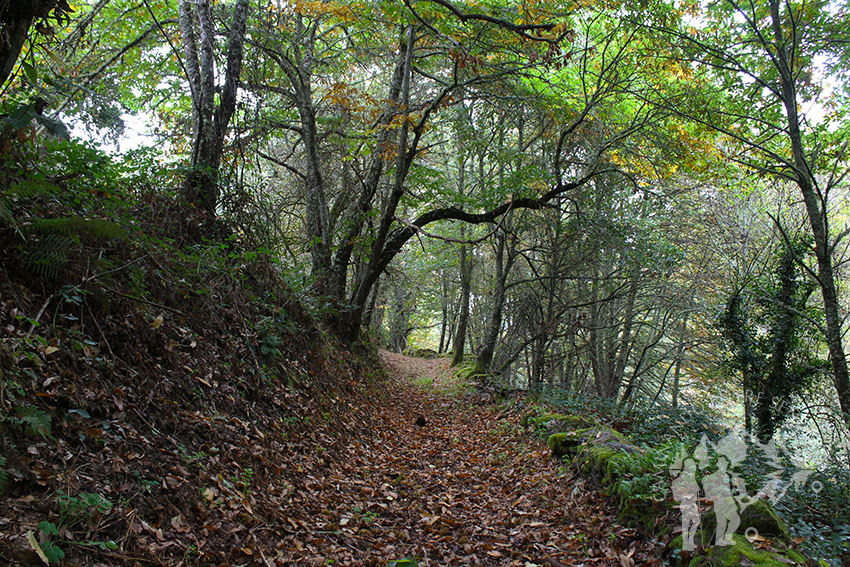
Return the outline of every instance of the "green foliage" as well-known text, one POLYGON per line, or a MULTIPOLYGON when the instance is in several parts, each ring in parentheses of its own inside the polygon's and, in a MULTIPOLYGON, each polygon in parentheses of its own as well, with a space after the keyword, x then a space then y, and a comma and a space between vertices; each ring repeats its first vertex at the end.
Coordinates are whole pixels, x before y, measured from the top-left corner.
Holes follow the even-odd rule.
POLYGON ((126 238, 126 232, 118 225, 111 221, 103 219, 88 219, 76 216, 59 218, 37 219, 28 226, 28 232, 39 234, 55 234, 64 235, 75 239, 84 238, 95 240, 109 240, 126 238))
POLYGON ((611 462, 611 474, 613 481, 614 490, 620 499, 621 509, 627 509, 637 502, 656 504, 663 503, 668 497, 670 489, 669 467, 683 448, 683 443, 675 441, 671 441, 660 445, 632 453, 623 453, 611 462))
POLYGON ((846 504, 850 499, 850 471, 841 463, 834 463, 815 472, 806 487, 791 486, 784 500, 780 500, 777 505, 777 509, 785 518, 794 518, 789 527, 793 536, 804 538, 803 548, 812 558, 826 561, 834 567, 839 567, 843 564, 839 558, 850 554, 850 510, 846 504))
POLYGON ((106 498, 96 493, 80 493, 79 495, 73 496, 66 494, 60 494, 58 500, 59 507, 60 525, 71 528, 97 515, 107 513, 113 508, 113 504, 106 498))
POLYGON ((230 478, 236 488, 249 494, 254 473, 253 468, 245 468, 241 470, 237 470, 235 474, 230 478))
MULTIPOLYGON (((58 278, 63 269, 67 267, 74 251, 80 249, 83 244, 99 244, 117 240, 126 240, 129 236, 120 223, 128 218, 127 198, 116 198, 118 170, 114 162, 107 156, 88 146, 74 142, 47 142, 43 148, 23 147, 24 153, 20 161, 36 163, 38 172, 16 180, 6 190, 0 191, 0 236, 8 252, 36 276, 50 280, 58 278)), ((8 162, 10 156, 4 156, 8 163, 0 163, 0 168, 17 172, 17 165, 8 162)))
POLYGON ((8 482, 9 475, 6 469, 6 459, 4 455, 0 455, 0 495, 2 495, 8 482))
POLYGON ((24 103, 19 103, 8 109, 8 113, 0 117, 0 130, 11 129, 17 131, 22 130, 34 123, 41 125, 46 131, 55 136, 64 140, 70 140, 70 133, 67 127, 59 120, 44 115, 37 111, 39 103, 37 100, 24 103))
POLYGON ((185 445, 181 444, 178 447, 178 451, 182 462, 187 465, 195 465, 204 470, 206 467, 204 463, 208 457, 207 453, 202 450, 192 453, 189 452, 185 445))
POLYGON ((584 417, 604 423, 608 423, 627 433, 634 443, 641 445, 651 445, 668 441, 677 440, 690 445, 695 445, 704 433, 712 440, 724 428, 708 415, 688 407, 672 407, 660 404, 652 405, 641 403, 632 408, 623 407, 615 400, 572 392, 556 392, 546 398, 547 402, 553 405, 566 414, 584 417))
POLYGON ((801 244, 783 248, 772 278, 755 291, 755 300, 746 304, 740 291, 733 294, 728 300, 719 323, 732 351, 731 368, 742 373, 747 411, 755 417, 757 435, 763 441, 769 440, 779 425, 790 416, 793 399, 811 386, 815 379, 828 370, 828 362, 813 355, 812 343, 818 335, 809 319, 818 320, 818 313, 808 307, 808 300, 814 289, 813 285, 803 280, 803 275, 797 264, 805 249, 801 244))
POLYGON ((29 240, 18 246, 21 257, 32 273, 40 277, 50 280, 57 279, 61 271, 68 263, 68 255, 74 244, 73 238, 59 234, 48 234, 43 237, 29 240))
POLYGON ((25 405, 17 408, 16 415, 10 415, 0 418, 0 421, 7 423, 22 430, 31 435, 39 435, 45 438, 51 437, 51 416, 43 410, 33 406, 25 405))
POLYGON ((261 355, 265 357, 274 358, 281 356, 280 347, 285 344, 284 338, 296 334, 299 329, 299 325, 292 319, 288 317, 286 312, 282 310, 278 310, 273 316, 261 318, 255 325, 258 341, 258 349, 261 355))
POLYGON ((59 529, 54 523, 47 521, 41 521, 38 525, 40 536, 40 547, 50 564, 59 563, 63 561, 65 557, 65 553, 52 538, 59 536, 59 529))
POLYGON ((352 511, 354 520, 358 525, 362 524, 369 525, 373 523, 379 516, 376 512, 363 508, 359 506, 355 506, 352 511))

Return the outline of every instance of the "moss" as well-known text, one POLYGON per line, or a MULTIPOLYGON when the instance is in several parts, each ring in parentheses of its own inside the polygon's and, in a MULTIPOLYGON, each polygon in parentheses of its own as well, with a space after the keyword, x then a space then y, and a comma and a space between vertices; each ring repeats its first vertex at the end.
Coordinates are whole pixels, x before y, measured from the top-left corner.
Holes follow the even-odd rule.
POLYGON ((560 459, 566 456, 574 457, 577 454, 584 440, 583 438, 577 436, 573 433, 569 432, 564 432, 560 433, 555 433, 549 436, 547 443, 553 457, 560 459))
POLYGON ((555 433, 573 431, 580 429, 586 429, 592 427, 593 423, 579 416, 554 413, 547 413, 536 417, 526 416, 524 425, 532 425, 538 432, 545 433, 555 433))
POLYGON ((806 565, 807 561, 802 555, 792 550, 760 549, 755 549, 746 538, 740 535, 733 536, 734 545, 709 547, 705 556, 696 557, 689 563, 689 567, 729 567, 743 565, 753 565, 761 567, 786 567, 790 565, 806 565))
MULTIPOLYGON (((526 422, 540 429, 555 423, 571 429, 550 434, 547 443, 555 458, 572 457, 584 475, 596 475, 619 499, 620 519, 654 533, 659 519, 665 517, 669 511, 669 501, 652 492, 639 491, 634 484, 641 481, 655 482, 659 474, 667 474, 666 470, 659 471, 650 454, 634 446, 626 436, 607 427, 589 426, 581 417, 558 414, 545 414, 537 417, 528 417, 526 422), (644 498, 638 497, 645 493, 650 495, 644 498)), ((704 516, 702 527, 697 539, 706 550, 704 554, 693 558, 681 552, 683 539, 680 534, 669 545, 675 565, 722 567, 744 565, 754 565, 766 567, 783 567, 789 565, 808 565, 808 560, 801 554, 788 548, 788 528, 767 501, 757 500, 749 504, 741 514, 741 525, 730 546, 711 546, 716 524, 713 512, 704 516), (769 549, 757 549, 742 535, 749 528, 755 528, 761 536, 768 538, 769 549)))
POLYGON ((429 359, 437 358, 438 353, 432 349, 428 348, 414 348, 412 349, 406 349, 405 354, 411 356, 429 359))
POLYGON ((790 532, 785 522, 779 516, 771 504, 765 500, 757 499, 744 509, 741 514, 741 526, 745 529, 749 527, 755 528, 760 536, 769 537, 777 537, 783 539, 786 543, 790 543, 790 532))
POLYGON ((613 462, 617 457, 617 451, 607 446, 585 446, 581 453, 581 465, 583 474, 599 474, 607 483, 611 480, 613 468, 613 462))
MULTIPOLYGON (((771 504, 765 500, 759 499, 750 502, 740 514, 741 523, 735 533, 745 535, 748 529, 753 528, 757 531, 758 535, 769 538, 778 538, 789 544, 790 540, 790 532, 785 522, 780 518, 771 504)), ((713 534, 716 528, 716 517, 710 509, 701 519, 702 529, 707 534, 713 534)))
POLYGON ((608 461, 615 455, 625 453, 632 453, 637 451, 622 434, 613 430, 597 427, 590 427, 554 433, 549 436, 547 443, 554 457, 575 456, 581 454, 581 460, 586 473, 592 472, 608 474, 608 461))

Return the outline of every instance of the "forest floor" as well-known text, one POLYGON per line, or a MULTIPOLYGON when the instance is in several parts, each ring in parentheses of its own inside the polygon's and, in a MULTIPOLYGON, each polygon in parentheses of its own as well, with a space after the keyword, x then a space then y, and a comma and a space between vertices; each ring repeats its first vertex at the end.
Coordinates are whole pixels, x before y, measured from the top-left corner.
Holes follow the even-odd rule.
POLYGON ((610 565, 659 564, 655 546, 632 529, 618 525, 615 506, 587 481, 549 455, 546 445, 521 428, 522 407, 499 407, 466 390, 450 372, 446 358, 423 359, 384 352, 380 354, 390 378, 383 396, 372 401, 373 409, 359 414, 370 422, 342 453, 296 492, 284 511, 295 529, 278 545, 278 559, 292 564, 379 565, 405 558, 415 559, 420 566, 478 565, 507 566, 610 565))
MULTIPOLYGON (((158 376, 150 370, 127 387, 120 376, 103 375, 98 381, 71 373, 49 385, 56 390, 32 395, 56 404, 51 435, 37 436, 16 432, 7 448, 9 482, 0 494, 0 564, 34 567, 46 563, 34 550, 64 550, 65 559, 50 563, 65 566, 336 566, 386 567, 408 557, 421 566, 504 566, 659 565, 662 546, 618 522, 615 503, 568 465, 552 458, 542 439, 520 425, 529 408, 520 400, 498 405, 454 376, 445 358, 417 358, 382 352, 380 360, 325 346, 331 362, 296 360, 312 376, 310 389, 244 383, 232 377, 202 378, 218 359, 204 350, 208 338, 192 352, 172 351, 160 363, 178 367, 183 357, 193 356, 202 373, 173 374, 148 386, 158 376), (321 373, 337 372, 336 382, 322 382, 321 373), (346 359, 360 369, 345 368, 346 359)), ((44 375, 81 361, 68 358, 44 364, 44 375)), ((180 327, 163 324, 157 331, 180 332, 180 327)))

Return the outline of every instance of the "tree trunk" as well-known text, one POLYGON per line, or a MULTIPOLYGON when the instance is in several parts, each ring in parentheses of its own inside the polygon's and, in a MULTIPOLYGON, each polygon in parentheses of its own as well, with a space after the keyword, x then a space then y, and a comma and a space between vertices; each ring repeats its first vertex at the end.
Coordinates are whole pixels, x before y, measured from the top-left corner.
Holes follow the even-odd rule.
POLYGON ((227 51, 227 63, 219 105, 215 107, 215 30, 208 0, 180 0, 180 27, 183 38, 187 73, 193 101, 194 131, 193 149, 190 167, 183 185, 183 193, 185 200, 211 218, 215 216, 218 193, 219 170, 228 126, 236 107, 236 98, 241 70, 249 0, 238 0, 234 6, 227 51))
POLYGON ((786 112, 796 182, 801 192, 814 238, 818 270, 818 281, 823 299, 826 322, 826 336, 834 384, 845 423, 850 427, 850 377, 842 339, 843 334, 837 290, 835 282, 828 221, 828 213, 826 199, 819 190, 812 166, 806 156, 801 133, 795 78, 788 62, 789 53, 783 33, 779 0, 770 0, 770 11, 777 55, 773 60, 780 76, 782 102, 786 112))
POLYGON ((440 273, 441 295, 441 330, 438 351, 438 353, 444 353, 444 347, 448 344, 447 340, 449 322, 448 297, 448 281, 445 270, 441 268, 440 273))
POLYGON ((497 238, 495 253, 495 267, 496 271, 495 286, 493 297, 493 308, 488 323, 484 338, 477 355, 475 371, 476 374, 487 374, 490 370, 496 344, 500 334, 506 291, 506 282, 513 256, 509 255, 508 263, 504 266, 504 253, 506 245, 507 235, 501 231, 497 238))
POLYGON ((671 397, 671 404, 674 409, 678 407, 680 384, 680 375, 683 358, 686 349, 687 323, 690 312, 686 312, 682 318, 679 329, 679 342, 675 364, 671 397))
POLYGON ((0 42, 0 86, 5 84, 16 64, 23 46, 28 36, 29 30, 35 18, 46 18, 53 12, 55 18, 57 14, 64 14, 71 11, 67 4, 64 0, 11 0, 4 2, 0 2, 0 42))
MULTIPOLYGON (((455 366, 461 363, 463 359, 469 316, 469 310, 471 287, 471 281, 472 263, 467 254, 467 248, 465 245, 460 247, 460 277, 461 281, 460 302, 460 309, 455 337, 453 347, 453 354, 451 365, 455 366)), ((461 230, 461 238, 465 236, 465 231, 462 225, 461 230)))
POLYGON ((372 325, 372 321, 377 301, 381 286, 381 280, 379 279, 372 288, 368 305, 363 317, 363 325, 368 328, 372 325))

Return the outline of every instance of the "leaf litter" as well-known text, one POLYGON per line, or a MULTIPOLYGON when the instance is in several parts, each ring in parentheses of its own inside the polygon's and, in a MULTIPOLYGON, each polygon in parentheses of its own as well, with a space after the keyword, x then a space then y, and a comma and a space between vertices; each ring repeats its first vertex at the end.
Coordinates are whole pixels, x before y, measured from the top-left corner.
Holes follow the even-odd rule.
POLYGON ((454 387, 446 359, 424 359, 381 353, 391 380, 382 396, 371 401, 359 433, 337 457, 329 460, 316 455, 310 471, 282 507, 292 528, 277 547, 284 564, 386 565, 389 560, 411 557, 423 566, 450 565, 628 565, 658 563, 655 546, 633 530, 617 524, 615 506, 571 469, 551 459, 544 445, 520 428, 521 410, 480 403, 471 395, 448 395, 439 391, 454 387), (424 391, 414 385, 416 378, 431 377, 435 388, 424 391), (425 417, 425 426, 417 426, 418 417, 425 417))
MULTIPOLYGON (((655 544, 616 522, 616 507, 589 482, 550 457, 543 443, 520 428, 522 409, 490 405, 455 382, 444 358, 424 359, 381 353, 387 376, 357 381, 364 368, 336 367, 308 351, 295 365, 316 377, 334 371, 347 373, 333 386, 268 389, 259 384, 246 396, 231 389, 224 377, 162 374, 159 384, 129 390, 94 381, 57 379, 51 400, 64 398, 71 409, 55 422, 55 438, 30 439, 22 450, 11 453, 7 467, 13 478, 0 500, 0 557, 15 565, 41 565, 44 541, 32 545, 40 521, 60 526, 57 544, 67 552, 67 565, 265 565, 357 565, 385 567, 390 561, 413 557, 422 567, 442 565, 532 566, 657 564, 655 544), (80 494, 98 494, 115 506, 69 522, 56 502, 80 494), (202 406, 173 396, 186 394, 193 379, 206 397, 202 406), (419 378, 430 377, 432 386, 424 390, 415 384, 419 378), (63 382, 75 390, 60 391, 63 382)), ((192 363, 189 353, 168 362, 192 363)))

